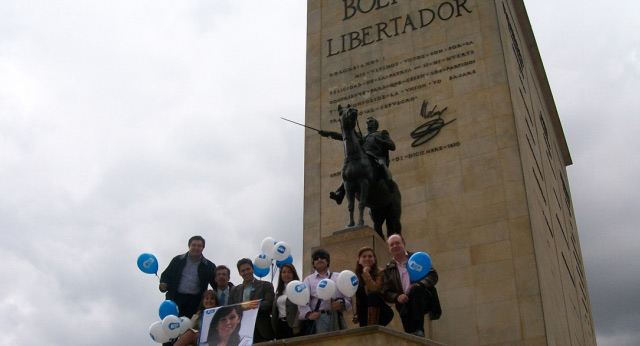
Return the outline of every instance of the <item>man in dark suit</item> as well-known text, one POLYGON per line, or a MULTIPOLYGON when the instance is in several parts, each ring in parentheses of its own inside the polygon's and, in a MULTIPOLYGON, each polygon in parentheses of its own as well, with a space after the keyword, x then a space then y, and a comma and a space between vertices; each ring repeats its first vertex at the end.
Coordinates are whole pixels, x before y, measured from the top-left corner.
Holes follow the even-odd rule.
POLYGON ((204 238, 200 236, 192 236, 188 242, 188 252, 174 257, 164 272, 160 276, 159 290, 166 293, 166 299, 174 301, 177 305, 179 309, 180 316, 191 318, 198 308, 203 294, 207 289, 209 284, 214 290, 218 287, 215 281, 215 274, 216 265, 202 255, 205 244, 204 238))
POLYGON ((221 265, 216 267, 215 272, 215 279, 217 286, 216 292, 218 296, 219 306, 223 306, 227 305, 231 289, 234 285, 230 281, 230 270, 226 265, 221 265))
POLYGON ((243 283, 232 288, 229 296, 228 305, 249 301, 262 299, 257 315, 253 342, 255 343, 273 340, 274 336, 271 324, 271 319, 270 314, 274 300, 274 290, 273 285, 269 282, 256 280, 254 276, 254 269, 252 261, 246 257, 238 261, 237 266, 240 275, 243 279, 243 283))

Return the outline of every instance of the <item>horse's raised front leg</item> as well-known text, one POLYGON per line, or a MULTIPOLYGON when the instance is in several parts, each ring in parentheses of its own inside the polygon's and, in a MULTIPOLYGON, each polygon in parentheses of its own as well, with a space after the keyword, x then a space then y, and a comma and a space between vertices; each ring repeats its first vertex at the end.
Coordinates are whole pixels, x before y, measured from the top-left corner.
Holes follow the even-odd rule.
POLYGON ((369 192, 369 183, 367 179, 362 179, 360 182, 359 206, 359 220, 357 225, 359 226, 363 226, 364 224, 364 215, 363 217, 365 207, 369 192))

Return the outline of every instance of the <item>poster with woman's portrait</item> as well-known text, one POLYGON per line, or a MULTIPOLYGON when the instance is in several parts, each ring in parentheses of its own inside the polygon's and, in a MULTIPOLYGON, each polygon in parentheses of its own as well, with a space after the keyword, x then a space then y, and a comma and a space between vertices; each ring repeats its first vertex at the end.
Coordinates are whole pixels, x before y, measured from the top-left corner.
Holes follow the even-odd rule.
POLYGON ((253 337, 260 300, 243 303, 208 309, 203 312, 203 317, 199 343, 200 346, 247 346, 253 344, 253 337))

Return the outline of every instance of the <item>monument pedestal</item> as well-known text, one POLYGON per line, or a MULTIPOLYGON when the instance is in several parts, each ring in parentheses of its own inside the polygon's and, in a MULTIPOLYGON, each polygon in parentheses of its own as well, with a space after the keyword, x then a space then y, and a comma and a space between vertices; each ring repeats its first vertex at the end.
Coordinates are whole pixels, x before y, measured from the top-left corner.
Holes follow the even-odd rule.
MULTIPOLYGON (((359 249, 365 246, 373 248, 377 256, 379 267, 383 268, 390 258, 386 243, 371 227, 365 225, 360 227, 353 227, 334 232, 333 235, 321 238, 320 246, 313 247, 312 252, 318 248, 323 248, 328 251, 331 257, 330 269, 337 272, 346 269, 354 271, 357 261, 357 257, 359 249)), ((313 272, 313 268, 304 267, 311 270, 304 275, 308 275, 313 272)))

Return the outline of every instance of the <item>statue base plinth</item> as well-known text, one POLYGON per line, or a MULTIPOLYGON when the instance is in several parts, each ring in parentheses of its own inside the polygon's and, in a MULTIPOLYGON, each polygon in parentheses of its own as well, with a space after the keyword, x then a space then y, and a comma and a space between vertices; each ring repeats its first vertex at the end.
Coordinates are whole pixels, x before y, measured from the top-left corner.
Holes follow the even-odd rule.
MULTIPOLYGON (((321 238, 320 246, 312 248, 312 251, 318 248, 323 248, 328 251, 331 256, 330 270, 337 272, 347 269, 355 272, 359 248, 366 246, 373 248, 377 256, 379 268, 383 268, 390 259, 386 243, 370 226, 364 226, 347 228, 334 232, 333 235, 321 238)), ((311 272, 304 274, 307 275, 313 271, 313 267, 311 272)))

